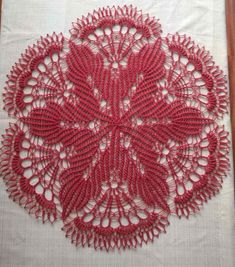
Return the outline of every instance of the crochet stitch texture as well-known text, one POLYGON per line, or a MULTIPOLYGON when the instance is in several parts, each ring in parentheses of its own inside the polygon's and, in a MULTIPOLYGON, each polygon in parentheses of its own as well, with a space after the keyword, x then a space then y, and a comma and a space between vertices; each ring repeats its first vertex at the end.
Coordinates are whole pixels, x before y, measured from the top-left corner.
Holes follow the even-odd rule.
POLYGON ((10 125, 3 137, 1 152, 0 170, 6 185, 9 196, 37 218, 52 223, 58 219, 63 220, 65 233, 75 245, 90 246, 101 249, 132 248, 152 240, 166 229, 169 214, 187 217, 199 210, 203 203, 218 193, 229 166, 228 154, 229 148, 228 133, 221 124, 221 120, 227 111, 228 100, 225 76, 204 47, 198 47, 191 38, 184 35, 175 34, 162 37, 159 21, 144 14, 131 6, 101 8, 73 24, 69 40, 61 34, 54 33, 41 38, 37 43, 28 48, 11 70, 3 93, 4 109, 17 120, 10 125))

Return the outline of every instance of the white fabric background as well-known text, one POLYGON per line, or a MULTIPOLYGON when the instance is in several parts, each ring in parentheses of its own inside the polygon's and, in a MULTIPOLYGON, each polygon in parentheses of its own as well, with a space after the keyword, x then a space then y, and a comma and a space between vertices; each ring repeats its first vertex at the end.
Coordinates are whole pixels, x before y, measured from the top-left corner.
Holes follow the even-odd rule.
MULTIPOLYGON (((95 267, 133 266, 138 267, 162 266, 187 267, 195 266, 232 267, 234 263, 234 221, 233 176, 231 171, 225 181, 221 193, 206 204, 198 215, 192 216, 189 220, 170 217, 170 225, 167 229, 167 235, 162 234, 153 244, 145 245, 137 250, 105 253, 105 252, 95 251, 91 248, 76 248, 64 237, 64 233, 60 229, 62 225, 58 223, 52 226, 48 224, 44 225, 28 215, 23 209, 8 199, 4 184, 0 181, 0 267, 16 267, 41 266, 60 267, 64 266, 95 267)), ((34 43, 39 36, 47 33, 62 32, 67 35, 72 22, 96 8, 102 6, 117 4, 132 4, 146 12, 160 19, 164 34, 177 32, 189 34, 200 44, 204 44, 211 52, 216 62, 227 74, 227 59, 225 25, 224 0, 156 0, 121 1, 77 0, 3 0, 1 43, 0 87, 2 91, 8 71, 28 45, 34 43)), ((1 98, 0 125, 0 133, 4 133, 4 128, 8 127, 8 118, 6 113, 2 111, 2 100, 1 98)), ((228 115, 223 121, 230 132, 230 121, 228 115)))

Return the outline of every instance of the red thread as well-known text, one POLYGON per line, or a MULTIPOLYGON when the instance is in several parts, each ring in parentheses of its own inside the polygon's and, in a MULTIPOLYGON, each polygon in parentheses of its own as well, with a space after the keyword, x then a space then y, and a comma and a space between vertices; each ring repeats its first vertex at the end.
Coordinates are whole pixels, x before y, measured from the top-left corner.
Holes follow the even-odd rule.
POLYGON ((8 114, 16 117, 17 121, 7 129, 2 142, 0 167, 10 198, 17 202, 37 218, 52 222, 61 218, 64 223, 63 229, 75 245, 90 246, 101 249, 132 248, 151 241, 161 233, 169 223, 167 219, 169 213, 187 217, 200 209, 201 205, 218 192, 229 167, 228 154, 229 148, 228 133, 217 123, 227 110, 228 99, 225 78, 222 71, 215 64, 208 51, 198 46, 188 37, 177 34, 161 38, 161 27, 157 20, 141 13, 136 8, 124 6, 100 9, 74 23, 69 40, 55 33, 40 39, 36 44, 28 48, 10 72, 4 93, 4 107, 8 114))

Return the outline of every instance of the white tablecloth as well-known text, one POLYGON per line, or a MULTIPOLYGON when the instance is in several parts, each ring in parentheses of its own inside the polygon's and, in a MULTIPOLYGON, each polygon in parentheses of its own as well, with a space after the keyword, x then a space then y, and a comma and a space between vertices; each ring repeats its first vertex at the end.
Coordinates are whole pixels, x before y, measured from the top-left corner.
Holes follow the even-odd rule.
MULTIPOLYGON (((191 216, 189 220, 185 219, 180 220, 171 215, 170 220, 171 225, 167 228, 167 235, 161 234, 159 239, 155 239, 154 243, 146 245, 136 250, 106 253, 89 248, 77 248, 70 244, 70 240, 64 238, 64 233, 60 229, 62 225, 58 223, 52 226, 48 224, 44 225, 28 215, 24 210, 10 200, 9 200, 2 180, 0 186, 0 267, 7 267, 48 266, 53 267, 71 266, 104 267, 124 266, 146 267, 155 266, 194 267, 213 266, 230 267, 235 266, 234 226, 233 165, 231 171, 225 180, 222 191, 205 206, 197 216, 191 216)), ((185 33, 189 35, 200 44, 204 44, 211 52, 216 62, 227 74, 227 59, 225 21, 224 0, 144 0, 133 1, 65 0, 3 0, 1 43, 0 89, 3 89, 6 76, 12 66, 27 46, 35 42, 38 37, 47 33, 62 32, 67 35, 72 21, 98 7, 116 4, 132 4, 155 17, 159 18, 163 29, 163 35, 176 32, 185 33)), ((9 119, 6 113, 2 111, 2 102, 1 100, 0 123, 0 132, 3 133, 8 124, 9 119)), ((230 132, 230 120, 228 115, 224 120, 226 127, 230 132)))

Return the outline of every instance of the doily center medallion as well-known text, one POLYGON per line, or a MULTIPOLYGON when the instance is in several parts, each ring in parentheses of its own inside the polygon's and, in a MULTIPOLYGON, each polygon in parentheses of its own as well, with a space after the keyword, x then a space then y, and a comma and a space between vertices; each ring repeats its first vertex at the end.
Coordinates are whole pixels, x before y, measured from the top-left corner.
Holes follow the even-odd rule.
POLYGON ((130 248, 152 241, 168 226, 168 214, 187 217, 198 211, 203 204, 220 190, 223 179, 229 167, 228 153, 229 147, 228 134, 220 124, 227 109, 228 100, 225 77, 208 52, 194 43, 191 38, 177 34, 161 37, 161 27, 158 21, 142 13, 132 6, 99 9, 74 23, 69 40, 61 34, 53 34, 42 37, 34 46, 28 47, 18 62, 13 67, 8 77, 3 97, 5 110, 17 119, 6 131, 2 141, 1 170, 10 198, 17 202, 37 218, 53 223, 57 219, 63 220, 65 234, 77 245, 86 245, 101 249, 130 248))

